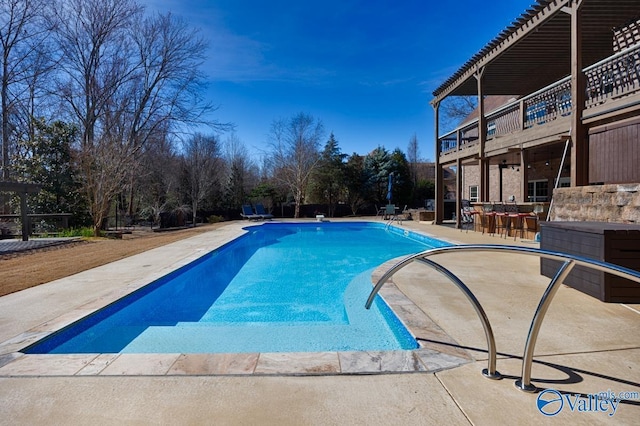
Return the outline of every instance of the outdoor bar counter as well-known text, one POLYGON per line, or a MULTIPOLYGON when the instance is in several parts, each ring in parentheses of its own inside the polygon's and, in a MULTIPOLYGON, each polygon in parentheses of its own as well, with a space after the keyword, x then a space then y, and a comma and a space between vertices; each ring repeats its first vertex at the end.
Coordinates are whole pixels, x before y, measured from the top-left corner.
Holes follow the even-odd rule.
POLYGON ((550 204, 547 202, 504 202, 495 201, 491 202, 480 202, 470 203, 475 213, 474 227, 475 231, 492 234, 500 230, 495 228, 500 225, 494 213, 506 210, 516 211, 522 214, 520 219, 522 223, 510 223, 509 229, 504 232, 510 236, 520 236, 527 239, 534 239, 539 230, 539 223, 546 220, 550 204), (518 228, 522 226, 522 231, 518 228))

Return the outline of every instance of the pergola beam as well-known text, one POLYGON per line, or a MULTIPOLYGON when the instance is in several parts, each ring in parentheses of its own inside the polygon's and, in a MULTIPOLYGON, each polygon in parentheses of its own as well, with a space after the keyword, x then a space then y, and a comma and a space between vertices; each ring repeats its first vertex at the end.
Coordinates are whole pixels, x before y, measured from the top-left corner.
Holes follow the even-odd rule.
POLYGON ((537 30, 541 25, 545 24, 549 16, 553 15, 560 11, 571 2, 569 0, 552 1, 543 6, 537 6, 535 10, 527 10, 527 16, 519 18, 518 26, 510 26, 499 35, 495 40, 491 42, 481 51, 472 57, 461 69, 442 85, 434 91, 434 101, 441 101, 450 95, 459 87, 474 76, 478 67, 485 67, 502 55, 513 46, 537 30))

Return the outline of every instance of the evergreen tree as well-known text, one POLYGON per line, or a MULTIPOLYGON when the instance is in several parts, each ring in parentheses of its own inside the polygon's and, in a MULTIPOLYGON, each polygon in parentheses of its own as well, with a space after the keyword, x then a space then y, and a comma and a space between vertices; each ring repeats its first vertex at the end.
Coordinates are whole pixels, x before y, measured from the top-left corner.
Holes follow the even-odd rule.
POLYGON ((37 183, 41 185, 41 192, 30 197, 30 205, 33 210, 42 213, 51 213, 74 212, 81 218, 86 211, 86 206, 80 204, 81 196, 79 195, 80 185, 76 178, 76 170, 72 161, 72 145, 77 141, 78 131, 75 126, 59 121, 48 124, 42 119, 33 120, 33 138, 19 141, 14 162, 16 173, 21 181, 37 183))
POLYGON ((244 174, 242 172, 238 163, 232 163, 230 166, 225 189, 225 208, 238 210, 245 201, 248 195, 245 192, 244 174))
POLYGON ((248 201, 250 191, 257 183, 259 179, 256 171, 257 167, 251 159, 248 150, 236 134, 233 133, 227 137, 224 143, 224 158, 226 163, 224 180, 225 184, 224 186, 223 207, 234 214, 240 211, 242 205, 248 201))
POLYGON ((333 217, 335 212, 335 206, 343 192, 344 184, 344 161, 346 155, 342 154, 337 141, 332 132, 321 154, 320 161, 312 181, 312 195, 317 199, 327 206, 327 213, 329 217, 333 217))
POLYGON ((373 192, 373 203, 384 204, 388 202, 386 198, 388 185, 389 174, 394 171, 393 166, 389 152, 383 146, 379 146, 364 158, 364 168, 369 178, 369 183, 373 192))
POLYGON ((249 196, 252 201, 262 203, 268 211, 272 211, 274 205, 276 200, 282 201, 286 199, 286 195, 281 192, 279 195, 277 188, 270 182, 264 181, 253 188, 250 193, 249 196))
POLYGON ((390 155, 391 169, 394 175, 393 196, 394 203, 403 205, 408 204, 411 198, 412 189, 413 185, 412 184, 410 166, 404 153, 399 149, 395 149, 390 155))
POLYGON ((364 206, 371 195, 369 183, 370 178, 365 167, 365 158, 355 153, 348 158, 344 168, 344 176, 346 201, 349 205, 353 215, 357 214, 360 208, 364 206))

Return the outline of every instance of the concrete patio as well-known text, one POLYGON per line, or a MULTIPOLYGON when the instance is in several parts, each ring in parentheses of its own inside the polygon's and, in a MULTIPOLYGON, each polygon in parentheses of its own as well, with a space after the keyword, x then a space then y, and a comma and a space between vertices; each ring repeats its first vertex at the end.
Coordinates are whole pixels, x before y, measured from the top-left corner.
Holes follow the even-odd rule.
MULTIPOLYGON (((425 326, 418 336, 434 351, 463 361, 429 366, 418 372, 366 374, 338 374, 333 370, 323 373, 301 370, 278 374, 257 373, 217 358, 217 365, 227 362, 227 374, 185 374, 177 355, 133 357, 125 363, 116 356, 71 357, 63 363, 57 358, 31 365, 28 358, 15 353, 26 344, 106 303, 198 257, 209 250, 240 235, 246 223, 237 222, 223 228, 53 282, 0 298, 0 424, 365 424, 538 424, 636 424, 640 414, 640 399, 631 398, 618 404, 615 411, 583 412, 565 407, 555 417, 545 417, 537 408, 538 394, 520 392, 513 383, 521 374, 521 359, 531 318, 550 279, 540 275, 537 257, 503 253, 468 253, 440 255, 433 258, 459 276, 479 298, 493 326, 499 355, 497 367, 504 379, 495 381, 482 377, 481 370, 487 366, 486 339, 479 319, 464 295, 443 277, 420 264, 411 264, 393 277, 393 284, 424 313, 435 326, 425 326)), ((562 285, 549 310, 538 340, 532 374, 533 384, 569 395, 605 392, 640 392, 640 305, 607 304, 562 285)), ((492 244, 514 244, 513 240, 419 222, 403 222, 400 226, 452 242, 492 244)), ((517 240, 515 244, 536 247, 538 243, 517 240)), ((212 362, 210 359, 193 360, 194 364, 212 362)))

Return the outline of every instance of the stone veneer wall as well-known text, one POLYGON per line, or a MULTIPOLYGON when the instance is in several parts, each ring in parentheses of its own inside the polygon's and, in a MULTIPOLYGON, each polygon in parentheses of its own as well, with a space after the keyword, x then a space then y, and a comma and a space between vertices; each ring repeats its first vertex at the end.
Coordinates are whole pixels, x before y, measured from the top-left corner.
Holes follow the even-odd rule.
POLYGON ((559 188, 553 191, 553 203, 550 220, 557 221, 592 221, 626 223, 640 223, 640 183, 636 184, 628 184, 588 186, 564 188, 559 188))

